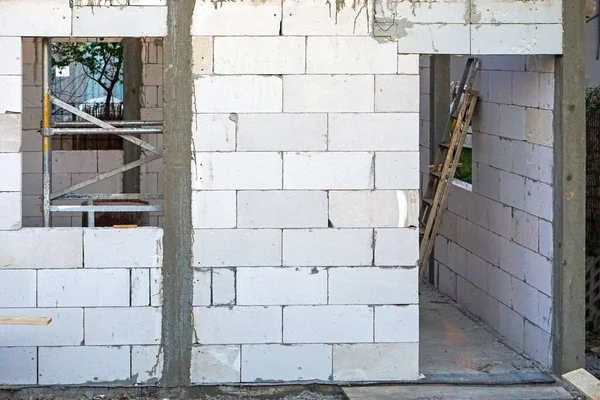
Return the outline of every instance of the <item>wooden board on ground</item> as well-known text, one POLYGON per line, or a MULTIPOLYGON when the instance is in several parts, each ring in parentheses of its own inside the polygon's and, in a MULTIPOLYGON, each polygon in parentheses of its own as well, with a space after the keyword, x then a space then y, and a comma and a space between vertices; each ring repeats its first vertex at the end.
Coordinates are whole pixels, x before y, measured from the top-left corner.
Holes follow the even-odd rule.
POLYGON ((400 400, 421 400, 425 399, 448 400, 521 400, 525 399, 536 400, 572 400, 573 396, 560 386, 554 385, 504 386, 471 386, 449 385, 421 385, 370 386, 342 388, 349 400, 400 400))
POLYGON ((572 385, 578 390, 590 399, 595 400, 600 400, 600 381, 587 371, 584 369, 578 369, 565 374, 562 377, 563 379, 572 385))
POLYGON ((52 318, 46 317, 4 317, 0 316, 0 325, 47 325, 52 322, 52 318))

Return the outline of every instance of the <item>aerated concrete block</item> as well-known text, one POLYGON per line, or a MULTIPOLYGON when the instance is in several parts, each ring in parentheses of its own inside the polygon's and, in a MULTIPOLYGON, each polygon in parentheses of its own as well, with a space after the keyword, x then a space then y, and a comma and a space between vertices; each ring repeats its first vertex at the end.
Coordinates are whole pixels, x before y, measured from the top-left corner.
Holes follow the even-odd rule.
POLYGON ((236 302, 236 289, 237 283, 236 270, 227 268, 219 268, 215 269, 212 269, 212 305, 229 305, 240 304, 236 302))
POLYGON ((2 345, 14 347, 31 346, 80 346, 84 339, 83 334, 83 309, 79 308, 19 308, 11 309, 3 308, 1 312, 3 316, 44 317, 52 318, 52 322, 48 325, 29 326, 7 325, 0 326, 0 337, 2 337, 2 345))
POLYGON ((242 76, 228 75, 226 76, 199 76, 195 81, 195 93, 202 93, 202 96, 195 96, 194 109, 196 113, 229 113, 282 112, 282 78, 277 76, 268 76, 246 75, 242 76))
POLYGON ((159 346, 132 346, 131 353, 131 376, 137 378, 135 384, 147 384, 145 385, 156 384, 162 378, 163 360, 163 353, 159 346))
POLYGON ((196 3, 191 30, 192 36, 276 36, 280 35, 282 15, 281 10, 281 4, 274 2, 266 2, 252 1, 240 3, 224 2, 219 4, 201 1, 196 3))
POLYGON ((269 345, 242 345, 242 382, 297 381, 328 381, 332 373, 332 350, 330 345, 317 344, 299 345, 290 345, 273 344, 269 345))
POLYGON ((72 36, 83 37, 104 37, 108 36, 119 37, 161 37, 166 36, 167 30, 167 6, 162 6, 154 7, 129 5, 122 7, 73 7, 73 29, 72 36), (145 22, 142 24, 138 23, 141 21, 145 22))
POLYGON ((192 362, 190 376, 192 384, 220 383, 219 384, 225 383, 240 382, 241 378, 241 353, 240 346, 194 346, 192 349, 192 362))
POLYGON ((302 36, 369 36, 371 23, 370 24, 368 8, 366 4, 359 7, 344 7, 338 10, 334 7, 329 7, 328 3, 308 2, 301 0, 291 0, 283 2, 282 26, 282 35, 302 36))
POLYGON ((161 309, 157 307, 130 307, 124 308, 113 307, 109 308, 85 308, 85 343, 88 345, 120 345, 137 344, 142 345, 159 344, 161 340, 161 309))
POLYGON ((21 118, 21 114, 0 114, 0 152, 13 153, 17 153, 21 151, 21 139, 22 133, 21 118))
POLYGON ((194 307, 194 326, 199 344, 240 344, 263 343, 281 343, 282 337, 282 316, 281 307, 238 306, 234 307, 194 307))
POLYGON ((14 308, 19 307, 36 307, 36 283, 37 271, 33 270, 6 270, 0 269, 0 308, 5 308, 10 307, 14 308))
POLYGON ((39 384, 43 385, 74 384, 97 385, 108 384, 115 381, 128 381, 130 377, 130 346, 111 347, 101 346, 78 346, 76 347, 39 347, 39 384))
POLYGON ((236 228, 236 191, 194 191, 192 194, 192 215, 193 227, 197 229, 204 228, 236 228))
POLYGON ((413 342, 417 343, 419 340, 419 305, 404 305, 402 306, 382 306, 374 308, 375 318, 375 342, 394 342, 398 343, 413 342))
POLYGON ((86 228, 83 235, 84 239, 85 268, 110 268, 135 267, 143 268, 162 267, 162 242, 163 230, 158 228, 117 229, 86 228))
POLYGON ((5 362, 0 363, 0 382, 3 382, 3 385, 33 385, 37 384, 37 349, 34 347, 0 347, 0 359, 5 360, 5 362))
MULTIPOLYGON (((237 268, 237 305, 303 305, 328 304, 328 284, 327 271, 322 268, 274 268, 252 267, 250 268, 237 268)), ((222 271, 220 270, 213 270, 213 274, 222 271)))
POLYGON ((418 252, 418 232, 416 228, 384 228, 375 230, 375 257, 374 264, 380 266, 404 266, 406 267, 415 266, 419 257, 418 252))

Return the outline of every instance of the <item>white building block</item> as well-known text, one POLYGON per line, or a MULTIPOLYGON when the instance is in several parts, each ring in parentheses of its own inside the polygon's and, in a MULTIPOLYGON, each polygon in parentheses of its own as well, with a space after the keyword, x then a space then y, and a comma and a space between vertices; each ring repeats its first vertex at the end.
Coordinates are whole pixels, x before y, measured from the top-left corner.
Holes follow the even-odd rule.
POLYGON ((373 235, 371 229, 296 229, 283 231, 283 262, 285 266, 358 266, 371 265, 373 260, 373 235))
MULTIPOLYGON (((135 307, 146 306, 150 306, 150 269, 140 268, 130 269, 131 279, 131 292, 130 296, 131 300, 131 306, 135 307)), ((114 270, 108 270, 108 272, 112 272, 114 270)))
POLYGON ((192 194, 192 219, 194 228, 232 228, 236 227, 236 191, 194 191, 192 194))
POLYGON ((552 367, 552 351, 553 343, 551 334, 545 331, 537 326, 526 320, 524 323, 525 324, 524 335, 524 351, 528 354, 535 360, 539 362, 543 367, 550 368, 552 367))
POLYGON ((161 37, 166 36, 167 30, 167 6, 154 7, 142 6, 106 7, 73 7, 73 29, 72 36, 81 37, 103 37, 107 36, 120 37, 161 37))
POLYGON ((39 229, 23 229, 13 232, 0 232, 0 264, 5 268, 46 268, 81 268, 83 264, 83 257, 82 228, 49 228, 39 229))
POLYGON ((282 316, 281 307, 194 307, 194 325, 198 343, 203 344, 240 344, 263 343, 280 343, 282 339, 282 316))
POLYGON ((358 227, 400 227, 417 226, 420 203, 418 190, 402 190, 394 191, 382 190, 368 191, 329 191, 329 218, 333 226, 337 228, 358 227))
POLYGON ((553 238, 553 228, 552 223, 544 220, 539 220, 539 253, 543 256, 549 258, 553 258, 553 245, 554 247, 553 238))
POLYGON ((534 215, 549 221, 553 220, 553 186, 538 181, 534 181, 530 179, 525 179, 525 199, 524 210, 534 215))
POLYGON ((374 112, 374 80, 372 76, 366 75, 292 75, 283 77, 283 112, 374 112))
POLYGON ((373 309, 367 306, 335 306, 288 306, 283 309, 283 343, 348 343, 373 342, 373 309))
POLYGON ((193 250, 194 256, 193 265, 200 267, 254 266, 281 266, 281 231, 273 229, 263 229, 259 230, 247 229, 237 229, 233 230, 223 229, 214 229, 210 230, 194 230, 193 250))
POLYGON ((539 231, 539 218, 521 211, 517 209, 514 209, 512 217, 512 240, 532 250, 537 252, 539 239, 538 235, 539 231))
POLYGON ((328 150, 359 151, 371 151, 375 150, 388 151, 418 151, 419 114, 415 113, 385 113, 363 114, 350 113, 346 114, 329 114, 328 150))
POLYGON ((326 114, 241 114, 237 116, 237 151, 296 151, 327 150, 327 139, 328 123, 326 114))
POLYGON ((0 98, 0 114, 11 113, 21 113, 22 109, 22 80, 21 76, 11 75, 7 76, 0 76, 0 92, 3 94, 0 98))
MULTIPOLYGON (((499 200, 504 204, 527 211, 525 207, 525 178, 519 175, 514 174, 502 171, 499 171, 500 180, 499 191, 499 200)), ((485 178, 478 177, 479 181, 485 178)))
POLYGON ((140 307, 114 308, 85 308, 85 345, 114 345, 137 344, 159 344, 161 340, 161 309, 156 307, 140 307))
POLYGON ((236 147, 237 114, 195 114, 193 118, 192 127, 193 140, 192 144, 195 151, 234 151, 236 147))
POLYGON ((328 293, 327 270, 320 268, 263 268, 254 267, 250 268, 237 268, 237 305, 302 305, 327 304, 328 293))
POLYGON ((0 359, 6 360, 0 364, 0 382, 3 382, 3 385, 33 385, 37 384, 37 349, 34 347, 0 347, 0 359))
POLYGON ((562 24, 505 24, 493 24, 471 25, 471 54, 515 54, 519 55, 536 54, 562 54, 562 24))
POLYGON ((383 306, 374 308, 375 314, 375 342, 398 342, 402 343, 409 342, 419 342, 419 305, 407 305, 405 306, 383 306))
POLYGON ((555 82, 553 73, 539 73, 540 87, 540 96, 539 98, 540 108, 550 110, 554 109, 555 82))
POLYGON ((222 268, 212 269, 212 305, 231 305, 236 304, 236 286, 237 282, 235 269, 222 268))
POLYGON ((371 343, 367 344, 347 344, 333 345, 333 380, 338 381, 391 381, 410 380, 414 381, 418 379, 419 343, 371 343))
POLYGON ((512 295, 512 308, 520 314, 531 321, 537 321, 538 317, 538 291, 533 287, 524 282, 519 279, 513 277, 512 282, 512 286, 513 290, 512 295))
POLYGON ((526 111, 526 138, 528 142, 546 146, 553 146, 554 137, 553 124, 553 115, 552 111, 532 108, 528 108, 526 111))
POLYGON ((538 316, 537 325, 546 332, 550 333, 552 328, 552 316, 553 310, 552 298, 541 293, 539 293, 538 304, 538 316))
POLYGON ((282 112, 282 78, 275 76, 255 76, 229 76, 199 76, 195 81, 195 93, 194 110, 198 113, 221 113, 234 112, 238 113, 265 112, 282 112))
POLYGON ((163 230, 159 228, 143 228, 133 229, 96 229, 92 228, 84 229, 84 240, 85 268, 108 268, 141 267, 149 268, 154 267, 162 267, 162 242, 163 230))
POLYGON ((73 345, 77 346, 81 345, 83 338, 83 309, 55 308, 22 308, 8 309, 1 309, 2 316, 43 317, 48 317, 52 318, 51 324, 47 325, 30 326, 14 325, 4 325, 0 326, 0 337, 2 337, 2 346, 69 346, 73 345))
POLYGON ((193 64, 193 68, 192 70, 195 75, 209 75, 213 73, 213 37, 207 36, 193 36, 192 39, 193 64))
MULTIPOLYGON (((419 113, 419 76, 415 75, 379 75, 375 77, 375 112, 394 112, 415 113, 419 113)), ((418 131, 414 130, 411 134, 416 135, 418 131)))
POLYGON ((38 270, 38 307, 78 307, 117 306, 130 306, 130 274, 128 269, 106 270, 82 269, 78 270, 38 270))
POLYGON ((36 270, 0 270, 0 308, 9 307, 36 307, 36 270))
POLYGON ((506 2, 495 0, 472 0, 471 9, 471 22, 475 24, 508 24, 512 23, 519 24, 549 24, 553 23, 558 24, 562 23, 562 1, 524 2, 506 2))
POLYGON ((201 1, 196 2, 191 30, 192 36, 275 36, 280 35, 280 23, 282 18, 281 5, 277 2, 263 2, 256 0, 247 2, 222 2, 218 3, 201 1))
MULTIPOLYGON (((470 25, 466 24, 414 24, 399 20, 397 30, 399 34, 398 43, 398 52, 401 54, 408 54, 412 53, 423 54, 470 54, 470 25)), ((376 21, 375 30, 375 36, 388 36, 386 30, 390 29, 390 25, 385 23, 379 24, 376 21)))
POLYGON ((163 358, 162 351, 159 346, 132 346, 131 353, 131 376, 136 378, 136 383, 149 385, 158 383, 162 376, 163 362, 163 358))
POLYGON ((282 189, 282 155, 274 152, 267 153, 258 152, 238 153, 197 153, 192 163, 192 184, 194 190, 253 189, 282 189))
POLYGON ((524 317, 507 306, 500 304, 499 307, 499 333, 504 337, 519 351, 523 350, 524 344, 524 317))
POLYGON ((74 384, 99 385, 117 381, 127 381, 130 377, 130 348, 126 346, 117 347, 95 346, 79 346, 75 347, 39 347, 39 385, 74 384))
POLYGON ((21 152, 21 138, 22 134, 21 119, 21 114, 0 114, 0 152, 21 152))
POLYGON ((416 268, 380 268, 376 267, 362 268, 342 268, 329 268, 329 304, 336 304, 414 304, 418 303, 418 273, 416 268))
POLYGON ((414 24, 436 23, 461 24, 468 22, 468 12, 470 4, 470 0, 456 0, 451 2, 443 2, 433 5, 408 2, 401 2, 389 3, 385 1, 375 1, 375 20, 378 21, 403 18, 396 23, 404 22, 408 26, 414 24))
POLYGON ((520 72, 514 71, 512 74, 512 104, 525 107, 539 107, 539 74, 534 72, 520 72))
POLYGON ((0 52, 3 56, 2 64, 0 64, 0 75, 22 75, 22 38, 17 36, 15 37, 4 37, 0 38, 0 52))
POLYGON ((397 73, 402 74, 419 75, 419 68, 420 62, 419 55, 415 54, 398 54, 398 68, 397 73))
MULTIPOLYGON (((0 231, 6 230, 8 231, 21 229, 22 223, 22 200, 21 192, 2 192, 0 195, 0 217, 0 231)), ((4 260, 8 260, 2 255, 0 255, 0 266, 4 260)), ((0 249, 3 247, 0 243, 0 249)))
POLYGON ((415 228, 389 228, 385 229, 375 229, 375 265, 384 266, 415 266, 419 258, 418 249, 418 230, 415 228))
POLYGON ((207 306, 211 305, 211 296, 212 284, 211 269, 194 269, 193 278, 193 300, 192 304, 195 306, 207 306))
POLYGON ((282 3, 283 8, 282 31, 283 35, 302 36, 347 36, 351 35, 368 36, 370 32, 369 10, 367 4, 354 6, 353 7, 347 6, 337 10, 335 5, 323 3, 299 0, 290 0, 282 3))
POLYGON ((456 293, 456 281, 457 277, 456 273, 444 265, 438 262, 436 262, 438 270, 438 277, 437 282, 440 292, 445 294, 455 301, 457 300, 456 293))
MULTIPOLYGON (((53 173, 94 173, 98 172, 98 160, 99 156, 97 151, 52 151, 52 159, 53 173)), ((114 152, 104 159, 110 158, 109 163, 115 165, 118 156, 114 152)))
POLYGON ((375 189, 419 189, 419 152, 378 152, 375 156, 375 189))
POLYGON ((512 298, 512 286, 511 275, 499 268, 489 264, 487 273, 488 279, 488 293, 495 298, 507 306, 511 306, 512 298))
POLYGON ((249 36, 245 37, 224 37, 216 36, 214 40, 214 74, 301 74, 305 72, 306 56, 305 39, 301 37, 278 36, 270 37, 249 36))
POLYGON ((284 189, 372 189, 374 178, 374 154, 366 152, 322 152, 318 153, 284 153, 284 180, 283 185, 284 189))
POLYGON ((69 2, 62 0, 48 0, 41 2, 37 0, 21 0, 17 1, 2 1, 2 25, 0 28, 0 36, 22 36, 39 37, 43 36, 56 37, 67 37, 71 35, 71 15, 72 11, 69 2))
POLYGON ((299 345, 288 345, 273 344, 269 345, 254 345, 242 346, 242 382, 295 381, 328 381, 332 373, 332 350, 330 345, 317 344, 299 345))
POLYGON ((243 228, 324 228, 328 227, 327 208, 327 193, 323 191, 238 191, 237 206, 238 227, 243 228))
POLYGON ((241 366, 241 355, 240 346, 194 346, 192 349, 192 359, 190 375, 191 383, 195 384, 218 383, 220 384, 225 383, 240 382, 241 366))
POLYGON ((380 43, 371 37, 363 36, 320 36, 320 37, 307 37, 306 58, 306 73, 311 74, 375 74, 396 73, 398 66, 397 46, 394 42, 380 43))

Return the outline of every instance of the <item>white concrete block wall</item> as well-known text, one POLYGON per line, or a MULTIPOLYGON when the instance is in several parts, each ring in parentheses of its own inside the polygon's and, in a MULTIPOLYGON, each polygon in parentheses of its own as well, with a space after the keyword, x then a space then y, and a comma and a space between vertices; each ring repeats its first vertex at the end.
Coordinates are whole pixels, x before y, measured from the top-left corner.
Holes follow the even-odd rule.
MULTIPOLYGON (((551 367, 552 262, 553 134, 552 128, 553 106, 543 99, 542 93, 553 90, 554 56, 497 56, 482 57, 479 83, 480 99, 473 123, 473 186, 471 192, 455 185, 451 190, 449 202, 441 232, 436 242, 437 285, 442 290, 488 324, 520 351, 524 352, 546 367, 551 367)), ((461 67, 452 71, 455 80, 465 63, 454 60, 453 65, 461 67)), ((502 13, 507 13, 510 7, 507 3, 502 13)))
POLYGON ((338 24, 321 15, 323 5, 286 0, 283 13, 271 3, 240 3, 239 8, 226 2, 214 9, 199 1, 193 26, 196 91, 193 121, 195 160, 192 164, 194 232, 194 317, 196 333, 191 378, 193 383, 276 381, 406 380, 418 377, 417 356, 407 364, 392 356, 408 350, 413 357, 418 351, 417 260, 419 84, 417 56, 398 55, 396 43, 379 43, 360 29, 367 10, 348 7, 338 13, 338 24), (239 13, 255 16, 261 23, 246 25, 243 31, 234 21, 239 13), (357 365, 347 356, 354 351, 362 352, 372 364, 357 365))
MULTIPOLYGON (((41 202, 42 185, 41 146, 40 124, 42 113, 41 105, 42 91, 42 69, 41 39, 23 38, 22 43, 22 52, 18 59, 23 61, 18 67, 23 74, 22 94, 23 118, 21 131, 21 117, 17 114, 8 114, 0 117, 0 128, 7 131, 6 137, 0 137, 1 146, 6 141, 7 149, 23 149, 22 204, 23 226, 30 227, 39 227, 43 225, 41 202), (22 146, 15 136, 7 134, 16 128, 22 133, 22 146)), ((53 154, 53 190, 59 190, 93 177, 98 174, 123 165, 122 151, 115 150, 103 151, 82 151, 54 150, 53 154)), ((143 38, 142 58, 144 87, 141 94, 142 108, 141 112, 142 120, 162 120, 163 77, 162 72, 162 38, 143 38)), ((142 193, 162 193, 162 160, 158 160, 150 164, 140 167, 140 183, 142 193)), ((122 176, 116 176, 77 191, 80 193, 122 193, 122 176)), ((61 227, 82 226, 82 213, 53 213, 53 226, 61 227)), ((162 138, 158 135, 143 135, 142 139, 162 149, 162 138)), ((151 213, 149 223, 153 226, 160 226, 162 221, 162 213, 151 213)), ((93 41, 97 38, 81 38, 77 40, 93 41)), ((119 10, 119 7, 100 7, 104 9, 119 10)), ((80 204, 76 202, 64 201, 60 204, 80 204)), ((167 7, 148 7, 157 10, 167 7)), ((0 199, 3 191, 0 180, 0 199)), ((3 37, 0 41, 12 39, 3 37)), ((161 201, 152 201, 154 205, 161 201)), ((3 162, 0 156, 0 167, 3 162)), ((144 7, 134 7, 140 9, 144 7)))
POLYGON ((123 230, 108 228, 24 228, 18 231, 0 231, 0 316, 45 316, 53 318, 49 326, 0 325, 0 379, 4 384, 21 385, 119 385, 154 384, 160 379, 162 358, 158 348, 161 337, 161 308, 154 298, 161 288, 155 276, 160 275, 162 264, 162 230, 158 228, 142 228, 123 230))

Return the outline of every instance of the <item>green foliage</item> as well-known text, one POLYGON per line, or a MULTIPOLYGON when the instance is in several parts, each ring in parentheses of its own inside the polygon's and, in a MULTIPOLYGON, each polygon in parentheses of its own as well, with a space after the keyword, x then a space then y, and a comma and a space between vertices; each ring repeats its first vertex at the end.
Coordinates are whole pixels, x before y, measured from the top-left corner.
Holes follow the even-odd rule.
POLYGON ((468 148, 463 148, 460 156, 459 161, 462 165, 458 167, 455 174, 455 178, 468 183, 472 184, 472 149, 468 148))
POLYGON ((122 80, 123 72, 123 47, 121 43, 109 42, 90 42, 86 43, 70 42, 59 42, 52 45, 53 61, 53 65, 60 67, 65 67, 77 62, 82 65, 85 73, 89 78, 95 81, 110 94, 118 82, 122 80))
POLYGON ((586 114, 588 117, 600 115, 600 87, 591 87, 586 89, 586 114))

